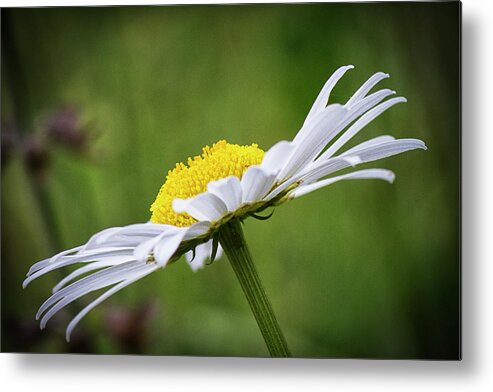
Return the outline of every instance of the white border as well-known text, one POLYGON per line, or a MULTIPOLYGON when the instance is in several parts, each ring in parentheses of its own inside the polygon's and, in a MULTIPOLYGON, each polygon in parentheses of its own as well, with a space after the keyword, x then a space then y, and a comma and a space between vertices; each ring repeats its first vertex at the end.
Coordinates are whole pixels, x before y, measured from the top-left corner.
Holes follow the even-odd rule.
MULTIPOLYGON (((337 360, 274 360, 227 358, 139 357, 60 355, 26 355, 4 354, 0 355, 0 382, 5 387, 10 387, 17 391, 40 389, 82 391, 148 391, 156 389, 160 391, 190 390, 243 391, 270 389, 299 392, 323 389, 338 391, 429 391, 486 391, 493 385, 493 317, 491 300, 493 296, 493 263, 490 226, 493 221, 492 162, 489 146, 493 145, 493 129, 490 118, 493 107, 491 88, 493 84, 493 66, 491 44, 493 37, 491 0, 465 0, 463 4, 463 362, 337 360)), ((86 2, 44 1, 0 1, 1 7, 10 6, 133 4, 162 4, 162 1, 131 2, 127 1, 86 2)), ((201 3, 196 1, 184 1, 180 3, 201 3)))

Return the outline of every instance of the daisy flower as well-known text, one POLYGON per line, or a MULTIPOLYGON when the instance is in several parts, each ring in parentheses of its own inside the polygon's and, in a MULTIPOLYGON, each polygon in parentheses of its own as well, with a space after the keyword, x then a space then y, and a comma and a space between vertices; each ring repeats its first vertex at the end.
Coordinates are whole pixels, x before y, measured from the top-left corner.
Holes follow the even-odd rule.
POLYGON ((341 170, 416 149, 427 149, 421 140, 409 138, 397 139, 388 135, 373 138, 341 152, 349 141, 369 123, 391 107, 407 100, 402 97, 388 98, 396 92, 385 88, 371 93, 373 86, 390 75, 380 72, 374 74, 343 104, 327 104, 331 91, 344 74, 354 66, 342 66, 330 76, 316 99, 301 128, 291 141, 280 141, 265 152, 256 144, 241 146, 222 140, 204 148, 202 155, 194 157, 170 170, 151 208, 150 222, 106 229, 94 235, 83 245, 67 250, 33 265, 28 272, 24 287, 37 278, 56 269, 76 264, 81 266, 67 275, 53 289, 53 293, 41 306, 36 316, 42 329, 51 317, 67 305, 91 292, 107 288, 105 292, 93 300, 72 319, 66 330, 67 341, 74 328, 85 315, 100 303, 123 288, 185 256, 192 270, 198 270, 221 256, 224 249, 243 289, 270 352, 274 356, 289 356, 288 348, 257 273, 239 223, 251 216, 260 219, 266 219, 261 212, 339 181, 353 179, 379 179, 392 182, 395 176, 390 170, 376 168, 350 171, 339 175, 341 170))

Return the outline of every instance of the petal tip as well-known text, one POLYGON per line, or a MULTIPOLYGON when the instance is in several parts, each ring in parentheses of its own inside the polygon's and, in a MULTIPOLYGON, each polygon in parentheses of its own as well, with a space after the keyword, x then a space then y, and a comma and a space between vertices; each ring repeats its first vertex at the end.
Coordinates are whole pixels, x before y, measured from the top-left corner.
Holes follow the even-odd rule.
POLYGON ((191 263, 189 264, 191 269, 193 273, 197 273, 200 270, 204 268, 204 265, 198 265, 198 263, 191 263))
POLYGON ((418 139, 414 139, 416 140, 418 145, 417 146, 416 148, 419 148, 425 150, 425 151, 429 149, 428 148, 424 141, 418 139))

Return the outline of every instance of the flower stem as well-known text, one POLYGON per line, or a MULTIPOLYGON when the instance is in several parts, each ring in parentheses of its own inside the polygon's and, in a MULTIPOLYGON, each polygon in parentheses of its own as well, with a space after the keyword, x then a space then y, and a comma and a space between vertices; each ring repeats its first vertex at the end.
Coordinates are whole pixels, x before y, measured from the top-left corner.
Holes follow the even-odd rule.
POLYGON ((240 221, 236 220, 232 220, 221 228, 219 234, 219 240, 224 250, 228 257, 245 295, 259 327, 268 349, 271 357, 291 357, 287 344, 273 311, 272 307, 264 289, 254 263, 250 252, 247 246, 241 226, 240 221))

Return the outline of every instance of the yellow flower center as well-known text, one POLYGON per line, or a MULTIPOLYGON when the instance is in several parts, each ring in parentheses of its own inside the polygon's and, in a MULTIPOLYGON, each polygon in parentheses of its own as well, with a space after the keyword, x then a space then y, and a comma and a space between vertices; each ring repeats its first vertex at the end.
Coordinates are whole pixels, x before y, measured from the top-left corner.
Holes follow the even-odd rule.
POLYGON ((172 201, 176 198, 186 199, 197 195, 206 191, 209 182, 234 175, 240 179, 249 166, 260 164, 265 153, 255 144, 248 146, 242 146, 235 144, 229 144, 224 139, 215 143, 212 147, 204 146, 202 155, 187 159, 187 165, 178 162, 174 168, 168 172, 166 179, 150 209, 152 213, 151 220, 154 223, 168 224, 178 226, 189 226, 197 221, 186 213, 176 213, 172 207, 172 201))

